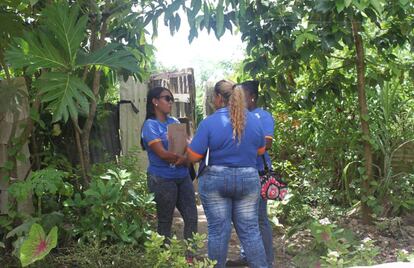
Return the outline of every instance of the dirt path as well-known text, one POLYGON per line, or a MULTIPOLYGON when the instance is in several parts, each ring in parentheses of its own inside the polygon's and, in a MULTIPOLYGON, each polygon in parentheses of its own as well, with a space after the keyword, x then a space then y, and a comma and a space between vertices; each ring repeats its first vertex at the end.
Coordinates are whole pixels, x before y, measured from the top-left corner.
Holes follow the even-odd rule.
MULTIPOLYGON (((274 247, 276 250, 276 262, 275 267, 282 268, 289 266, 284 265, 286 259, 286 255, 284 254, 283 241, 277 238, 278 236, 274 234, 274 240, 273 238, 274 247)), ((240 249, 240 243, 234 228, 233 228, 229 244, 227 259, 237 259, 239 255, 240 249)), ((183 231, 183 221, 179 212, 175 209, 173 224, 173 230, 175 234, 178 238, 183 238, 182 229, 183 231)), ((198 212, 198 232, 200 233, 207 234, 207 222, 202 206, 198 204, 197 208, 198 212)), ((207 241, 205 241, 205 246, 199 254, 202 256, 207 257, 207 241)))
MULTIPOLYGON (((238 253, 240 249, 238 240, 237 235, 233 229, 229 245, 228 254, 228 259, 233 259, 238 257, 238 253)), ((197 208, 198 212, 198 232, 207 235, 208 231, 207 226, 207 221, 202 206, 198 204, 197 208)), ((183 221, 179 212, 175 209, 173 224, 173 228, 175 235, 179 238, 183 238, 182 229, 183 231, 183 221)), ((205 246, 199 254, 203 256, 207 257, 207 239, 205 242, 205 246)))

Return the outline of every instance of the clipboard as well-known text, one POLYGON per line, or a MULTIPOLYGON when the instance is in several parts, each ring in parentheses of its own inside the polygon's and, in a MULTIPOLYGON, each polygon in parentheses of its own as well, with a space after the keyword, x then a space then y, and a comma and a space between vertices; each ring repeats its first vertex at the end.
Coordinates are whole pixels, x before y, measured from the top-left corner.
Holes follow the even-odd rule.
POLYGON ((176 153, 180 155, 184 155, 186 150, 188 137, 187 132, 187 128, 186 124, 180 123, 176 123, 178 124, 172 124, 168 125, 167 129, 168 135, 168 151, 176 153))

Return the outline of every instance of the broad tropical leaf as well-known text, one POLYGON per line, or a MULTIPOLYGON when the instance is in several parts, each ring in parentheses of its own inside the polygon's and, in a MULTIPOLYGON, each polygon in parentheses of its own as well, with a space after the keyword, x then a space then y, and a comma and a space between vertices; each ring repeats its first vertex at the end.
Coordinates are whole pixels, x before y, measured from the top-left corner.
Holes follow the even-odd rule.
POLYGON ((115 43, 110 43, 104 47, 94 52, 89 54, 79 51, 80 53, 77 58, 77 65, 80 66, 91 65, 106 66, 111 68, 120 69, 125 69, 135 73, 139 71, 138 62, 134 55, 119 44, 115 43))
POLYGON ((36 84, 36 85, 40 90, 43 95, 41 102, 48 103, 48 108, 53 112, 53 123, 62 119, 66 122, 68 120, 69 116, 73 118, 77 118, 79 110, 87 114, 89 110, 89 104, 88 97, 94 100, 94 95, 88 86, 79 78, 73 75, 65 73, 46 73, 40 77, 36 84))
POLYGON ((45 68, 55 68, 68 71, 72 70, 75 62, 77 53, 85 36, 87 20, 87 16, 79 16, 79 8, 76 4, 69 8, 67 2, 60 2, 47 7, 43 12, 42 26, 31 32, 25 32, 24 38, 16 38, 12 47, 6 53, 6 60, 11 63, 14 68, 19 68, 28 67, 27 73, 31 74, 38 69, 45 68))
POLYGON ((45 257, 57 244, 57 226, 53 227, 47 236, 47 238, 42 227, 38 224, 34 223, 31 227, 28 238, 24 241, 20 249, 20 260, 23 267, 27 266, 32 263, 45 257))
POLYGON ((218 40, 223 35, 225 30, 224 25, 224 11, 223 0, 219 0, 219 2, 217 6, 216 15, 216 29, 215 33, 218 40))
POLYGON ((67 69, 67 63, 59 50, 52 43, 50 39, 50 35, 43 30, 39 30, 31 33, 27 32, 24 34, 24 38, 16 38, 14 44, 6 53, 6 60, 15 68, 29 67, 26 72, 30 74, 41 68, 50 68, 67 69))
POLYGON ((74 5, 70 8, 65 0, 50 6, 44 10, 43 15, 45 20, 44 22, 49 30, 55 35, 58 43, 61 47, 69 63, 73 66, 75 62, 76 56, 82 42, 85 37, 87 21, 87 16, 79 16, 79 5, 74 5))

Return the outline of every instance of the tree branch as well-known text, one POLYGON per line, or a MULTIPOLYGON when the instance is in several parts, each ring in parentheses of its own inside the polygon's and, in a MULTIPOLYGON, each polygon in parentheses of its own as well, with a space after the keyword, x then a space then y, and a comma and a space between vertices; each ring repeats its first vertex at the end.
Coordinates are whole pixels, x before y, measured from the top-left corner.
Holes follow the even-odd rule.
POLYGON ((82 77, 82 80, 85 82, 87 78, 88 72, 88 66, 85 66, 84 69, 82 77))
POLYGON ((76 132, 78 132, 81 136, 82 132, 83 132, 78 123, 78 119, 76 118, 72 118, 72 122, 76 132))

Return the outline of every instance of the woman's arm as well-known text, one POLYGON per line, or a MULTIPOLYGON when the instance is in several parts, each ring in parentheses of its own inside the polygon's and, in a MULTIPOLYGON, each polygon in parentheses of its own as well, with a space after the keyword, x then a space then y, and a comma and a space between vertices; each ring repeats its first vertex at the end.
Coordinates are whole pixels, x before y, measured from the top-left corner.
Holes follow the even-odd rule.
POLYGON ((158 156, 163 160, 169 163, 174 164, 176 163, 180 156, 177 154, 176 153, 165 150, 161 142, 155 142, 148 146, 155 152, 155 154, 158 156))
POLYGON ((187 157, 188 161, 194 163, 194 162, 198 162, 202 160, 204 156, 196 153, 189 148, 187 148, 187 157))
POLYGON ((183 165, 188 166, 188 161, 186 156, 183 156, 176 153, 165 150, 161 142, 156 142, 152 144, 151 143, 150 147, 160 158, 169 163, 173 164, 177 166, 181 166, 183 165))

